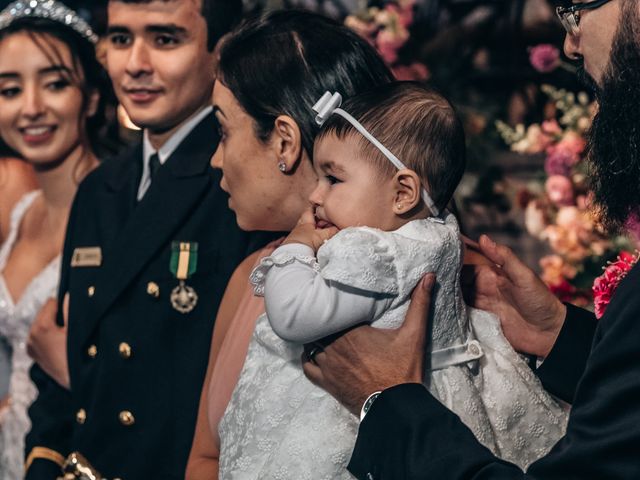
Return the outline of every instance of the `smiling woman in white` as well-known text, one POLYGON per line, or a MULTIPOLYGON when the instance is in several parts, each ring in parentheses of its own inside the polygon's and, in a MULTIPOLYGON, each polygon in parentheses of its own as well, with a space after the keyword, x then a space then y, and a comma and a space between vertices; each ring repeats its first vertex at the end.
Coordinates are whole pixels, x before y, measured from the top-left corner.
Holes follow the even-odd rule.
POLYGON ((251 273, 256 293, 265 296, 266 314, 259 318, 240 379, 219 428, 221 440, 220 478, 351 479, 346 469, 358 428, 358 421, 332 397, 306 380, 300 365, 303 345, 366 321, 376 328, 396 328, 402 324, 413 288, 427 271, 437 273, 433 321, 424 383, 437 398, 465 422, 481 442, 498 455, 524 467, 546 453, 564 433, 567 412, 546 393, 524 360, 510 346, 501 333, 498 319, 489 313, 468 308, 463 302, 459 276, 463 252, 457 220, 443 211, 464 169, 464 149, 453 144, 464 140, 459 123, 447 101, 425 87, 410 82, 383 86, 349 101, 343 111, 335 99, 316 106, 321 120, 334 113, 315 142, 314 161, 321 182, 310 198, 316 216, 307 215, 281 245, 251 273), (324 243, 327 229, 336 226, 340 231, 324 243), (392 162, 391 174, 380 174, 392 162), (424 180, 415 171, 428 172, 424 180), (412 125, 411 132, 405 132, 404 124, 412 125), (422 185, 435 185, 428 192, 422 185))
MULTIPOLYGON (((15 206, 11 215, 9 232, 0 249, 0 332, 12 349, 8 407, 0 412, 0 480, 15 480, 24 477, 25 466, 24 437, 31 427, 27 411, 37 392, 29 377, 32 360, 27 356, 26 345, 30 328, 44 304, 56 296, 59 282, 61 255, 71 204, 79 183, 98 163, 93 151, 96 131, 105 123, 100 106, 101 68, 95 56, 96 37, 86 23, 62 4, 34 0, 30 2, 15 2, 0 13, 0 137, 23 160, 33 167, 39 190, 26 194, 15 206)), ((55 332, 39 345, 48 351, 65 352, 66 330, 51 328, 55 332)), ((67 382, 66 365, 57 365, 57 369, 43 363, 45 371, 63 372, 56 380, 60 383, 67 382)))

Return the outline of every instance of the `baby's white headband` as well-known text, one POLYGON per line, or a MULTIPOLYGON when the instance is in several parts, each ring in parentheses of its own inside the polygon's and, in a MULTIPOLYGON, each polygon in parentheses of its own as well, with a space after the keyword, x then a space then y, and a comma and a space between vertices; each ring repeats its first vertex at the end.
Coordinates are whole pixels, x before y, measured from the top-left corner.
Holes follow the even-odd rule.
MULTIPOLYGON (((342 98, 340 94, 336 92, 332 94, 327 90, 312 108, 317 113, 315 120, 318 125, 322 126, 333 113, 338 114, 350 123, 370 142, 383 153, 383 154, 398 170, 407 169, 405 165, 366 129, 363 125, 347 112, 340 108, 342 102, 342 98)), ((422 187, 421 195, 424 202, 431 211, 435 217, 440 215, 439 211, 426 189, 422 187)))

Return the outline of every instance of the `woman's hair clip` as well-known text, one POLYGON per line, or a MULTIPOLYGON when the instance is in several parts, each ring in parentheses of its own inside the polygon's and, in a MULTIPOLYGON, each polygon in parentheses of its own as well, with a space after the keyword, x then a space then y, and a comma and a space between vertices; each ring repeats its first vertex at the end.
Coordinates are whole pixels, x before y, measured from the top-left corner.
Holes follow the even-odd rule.
MULTIPOLYGON (((342 96, 337 92, 331 93, 327 90, 312 108, 317 113, 315 120, 318 125, 322 126, 333 113, 341 116, 346 120, 371 143, 399 170, 408 169, 403 163, 379 141, 357 120, 347 112, 341 108, 342 96)), ((425 188, 421 188, 421 193, 422 199, 435 217, 439 217, 440 213, 438 209, 425 188)))

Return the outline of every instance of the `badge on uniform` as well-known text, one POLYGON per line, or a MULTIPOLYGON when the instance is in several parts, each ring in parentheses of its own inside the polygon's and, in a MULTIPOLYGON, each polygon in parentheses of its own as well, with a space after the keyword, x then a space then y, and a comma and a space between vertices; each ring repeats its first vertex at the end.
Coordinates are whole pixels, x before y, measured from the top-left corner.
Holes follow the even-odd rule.
POLYGON ((179 280, 179 285, 172 290, 170 297, 172 307, 179 312, 185 314, 190 312, 196 307, 198 300, 198 296, 194 289, 186 284, 185 281, 196 272, 198 259, 198 242, 172 242, 172 248, 170 262, 170 270, 177 280, 179 280))
POLYGON ((99 267, 102 262, 102 253, 100 247, 79 247, 74 249, 71 261, 71 267, 99 267))

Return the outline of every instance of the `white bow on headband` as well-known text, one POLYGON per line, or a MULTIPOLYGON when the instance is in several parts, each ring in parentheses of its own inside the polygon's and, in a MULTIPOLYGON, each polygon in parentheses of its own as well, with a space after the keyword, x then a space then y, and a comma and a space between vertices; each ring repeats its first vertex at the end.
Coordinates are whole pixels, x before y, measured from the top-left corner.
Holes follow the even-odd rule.
MULTIPOLYGON (((405 165, 379 141, 371 134, 367 131, 365 127, 346 111, 340 108, 342 101, 342 96, 336 91, 333 95, 327 90, 312 108, 316 113, 315 121, 318 125, 322 126, 332 114, 337 114, 341 116, 350 123, 370 142, 383 153, 383 154, 398 170, 407 169, 405 165)), ((422 187, 421 194, 423 200, 435 217, 439 216, 439 211, 426 189, 422 187)))

